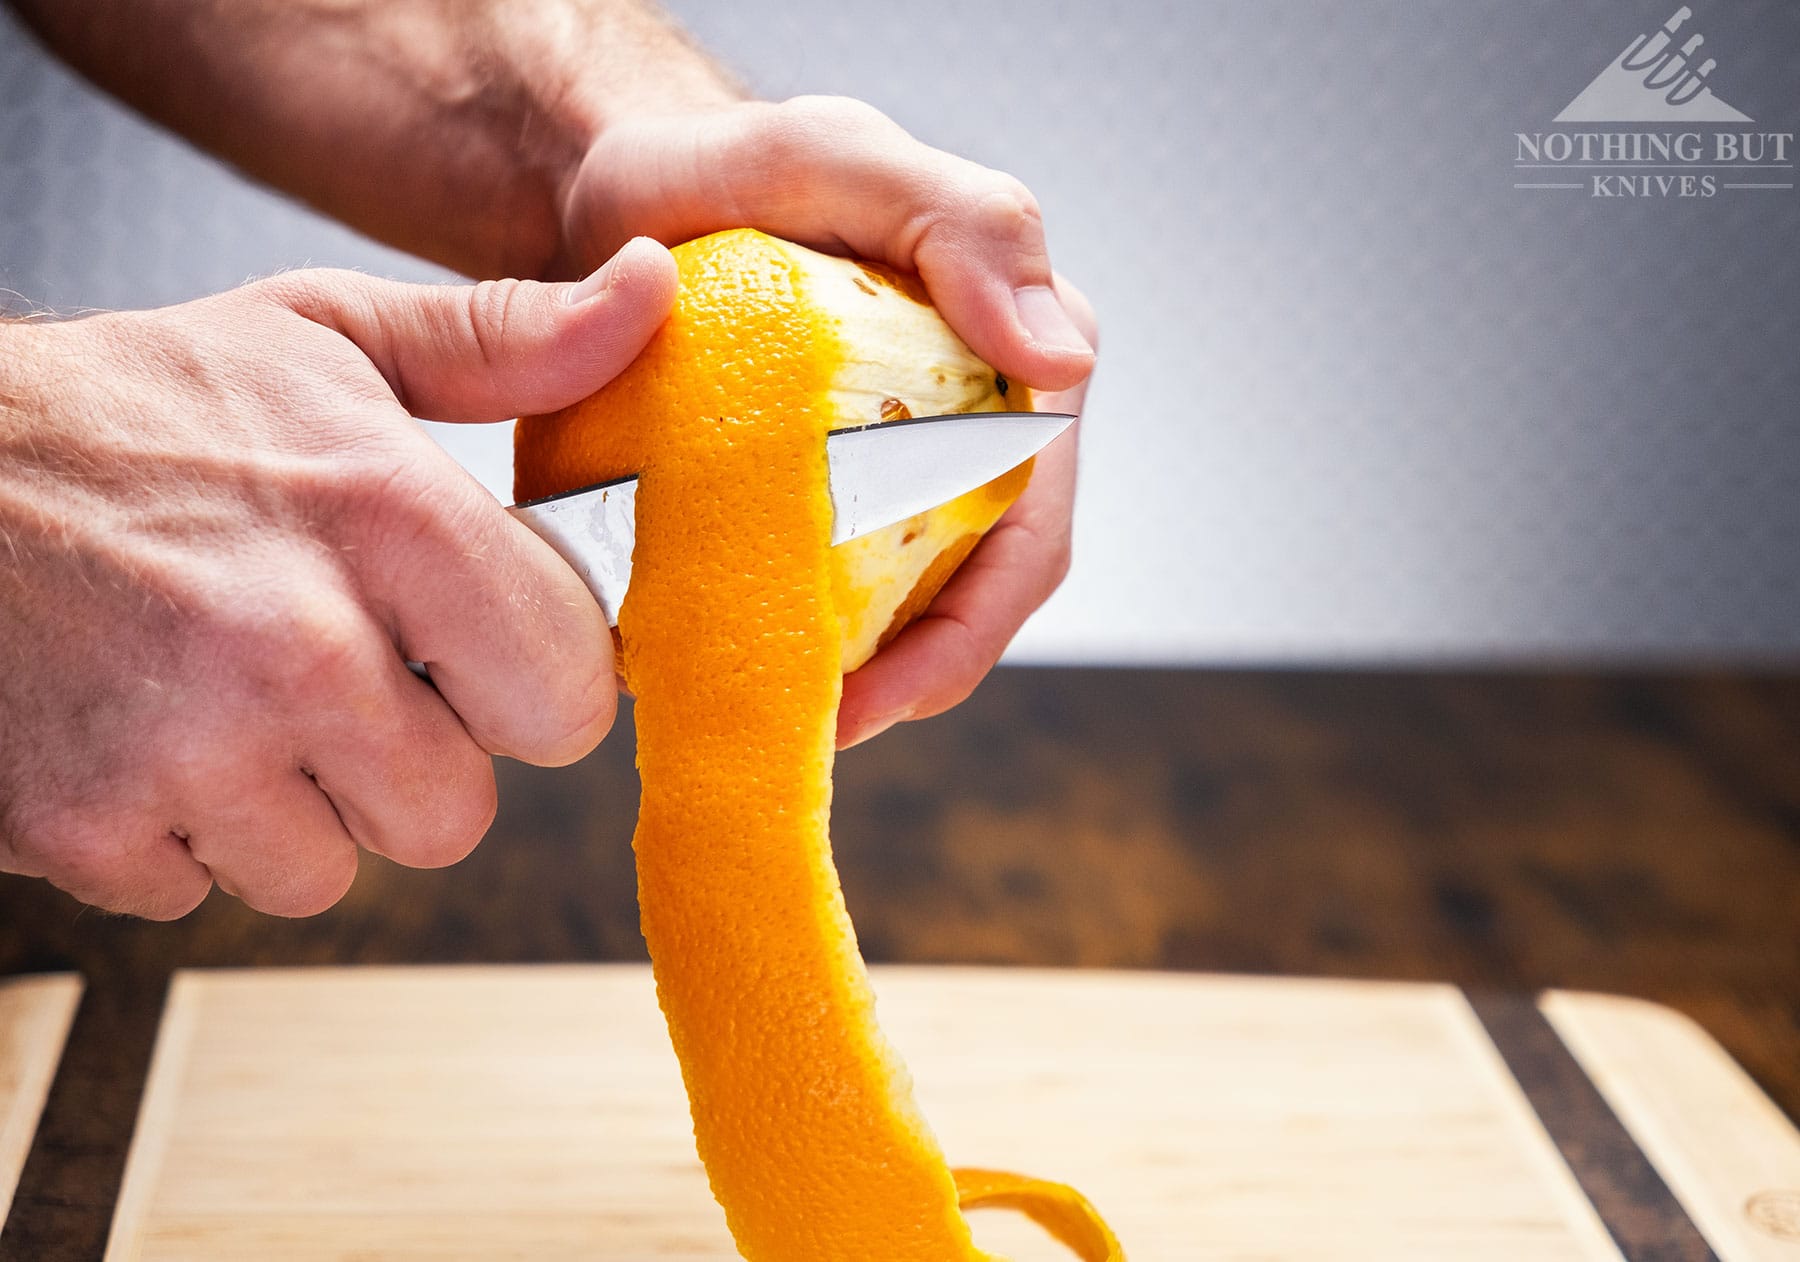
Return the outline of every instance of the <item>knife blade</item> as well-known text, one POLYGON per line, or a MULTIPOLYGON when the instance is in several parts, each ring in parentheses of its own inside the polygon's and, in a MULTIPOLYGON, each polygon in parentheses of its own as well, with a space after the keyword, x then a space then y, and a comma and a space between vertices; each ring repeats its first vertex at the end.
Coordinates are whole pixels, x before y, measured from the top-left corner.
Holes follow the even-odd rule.
MULTIPOLYGON (((1032 457, 1070 426, 1076 417, 1057 413, 965 413, 873 423, 830 432, 826 445, 834 520, 831 542, 835 545, 938 506, 1005 473, 1032 457)), ((597 598, 610 625, 617 625, 618 613, 630 580, 635 531, 636 476, 517 504, 507 510, 547 541, 572 567, 597 598)))

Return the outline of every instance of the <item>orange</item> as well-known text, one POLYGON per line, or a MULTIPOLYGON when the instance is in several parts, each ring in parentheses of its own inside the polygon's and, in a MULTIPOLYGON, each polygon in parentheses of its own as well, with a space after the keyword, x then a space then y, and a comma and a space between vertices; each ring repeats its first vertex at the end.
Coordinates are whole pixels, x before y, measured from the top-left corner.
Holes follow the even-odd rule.
POLYGON ((698 1150, 741 1253, 753 1262, 949 1262, 978 1259, 960 1205, 990 1202, 1024 1210, 1090 1262, 1123 1257, 1091 1206, 1068 1188, 980 1170, 953 1175, 912 1099, 906 1069, 877 1026, 872 995, 831 859, 828 824, 836 713, 847 656, 878 640, 915 593, 942 579, 939 557, 964 552, 1023 485, 1023 472, 947 511, 923 548, 888 540, 889 551, 926 553, 910 582, 867 586, 859 575, 893 573, 872 542, 849 560, 829 545, 831 514, 824 447, 828 430, 868 420, 890 398, 923 415, 956 391, 975 408, 1004 407, 997 383, 903 279, 747 231, 728 231, 676 248, 682 288, 670 319, 628 371, 586 402, 552 416, 520 421, 516 448, 517 492, 522 499, 633 472, 640 474, 633 581, 620 615, 623 673, 635 693, 642 798, 635 840, 642 926, 689 1097, 698 1150), (924 345, 948 349, 920 361, 907 355, 924 345))
MULTIPOLYGON (((828 256, 748 232, 722 235, 683 249, 749 251, 764 266, 773 258, 794 271, 796 299, 812 322, 836 335, 811 340, 792 366, 758 346, 763 335, 749 309, 734 321, 724 312, 708 346, 691 345, 692 360, 667 367, 672 379, 652 393, 643 378, 652 371, 645 360, 591 400, 556 417, 524 422, 518 430, 515 498, 533 499, 636 470, 635 464, 615 458, 630 446, 626 433, 604 447, 601 432, 633 424, 626 405, 675 410, 699 401, 706 388, 741 396, 748 383, 731 374, 806 370, 816 377, 833 428, 907 416, 1031 409, 1030 390, 1004 380, 970 351, 930 305, 917 281, 881 267, 828 256)), ((830 551, 830 568, 846 673, 859 667, 925 607, 962 560, 1023 489, 1030 474, 1028 465, 943 505, 850 541, 830 551)), ((759 476, 733 491, 734 503, 759 495, 768 480, 759 476)), ((764 376, 756 385, 784 398, 781 381, 764 376)))

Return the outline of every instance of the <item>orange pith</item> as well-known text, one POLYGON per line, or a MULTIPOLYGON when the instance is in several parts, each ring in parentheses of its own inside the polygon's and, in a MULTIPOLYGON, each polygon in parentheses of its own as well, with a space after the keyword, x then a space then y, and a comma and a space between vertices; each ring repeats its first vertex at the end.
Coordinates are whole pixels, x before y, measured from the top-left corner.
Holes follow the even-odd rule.
MULTIPOLYGON (((624 672, 634 692, 642 797, 635 843, 643 930, 690 1099, 698 1150, 742 1255, 757 1262, 979 1259, 959 1207, 959 1189, 912 1097, 905 1067, 884 1039, 832 862, 827 828, 843 637, 834 592, 824 438, 838 424, 830 394, 845 348, 835 320, 810 297, 796 247, 738 230, 676 248, 683 284, 673 316, 630 369, 588 402, 554 416, 521 421, 517 443, 518 494, 531 496, 630 472, 640 473, 633 581, 620 617, 624 672)), ((966 1172, 968 1198, 1019 1207, 1092 1262, 1123 1256, 1090 1207, 1067 1188, 983 1172, 966 1172)))

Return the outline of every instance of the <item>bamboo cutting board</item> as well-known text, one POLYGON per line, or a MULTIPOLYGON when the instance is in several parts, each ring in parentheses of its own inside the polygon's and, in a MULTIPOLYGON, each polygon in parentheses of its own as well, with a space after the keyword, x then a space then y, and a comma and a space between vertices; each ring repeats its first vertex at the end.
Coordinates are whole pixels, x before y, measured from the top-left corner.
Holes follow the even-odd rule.
MULTIPOLYGON (((1134 1262, 1405 1259, 1492 1262, 1718 1257, 1727 1262, 1800 1261, 1800 1136, 1702 1032, 1675 1014, 1633 1001, 1555 994, 1544 1005, 1478 1003, 1445 986, 1150 975, 930 969, 875 969, 883 1023, 913 1068, 920 1100, 954 1163, 1019 1169, 1077 1184, 1109 1215, 1134 1262), (1693 1239, 1656 1253, 1633 1244, 1665 1209, 1693 1239), (1637 1162, 1654 1188, 1621 1210, 1618 1189, 1637 1162), (1578 1178, 1551 1136, 1575 1127, 1576 1166, 1605 1161, 1578 1178)), ((736 1257, 693 1153, 685 1102, 646 968, 597 967, 313 970, 180 974, 174 982, 114 1222, 109 1262, 493 1259, 710 1262, 736 1257)), ((1018 1262, 1065 1257, 1030 1225, 988 1212, 975 1216, 978 1240, 1018 1262)))
POLYGON ((23 1168, 82 989, 80 979, 66 975, 46 975, 0 981, 0 1221, 4 1220, 23 1168))

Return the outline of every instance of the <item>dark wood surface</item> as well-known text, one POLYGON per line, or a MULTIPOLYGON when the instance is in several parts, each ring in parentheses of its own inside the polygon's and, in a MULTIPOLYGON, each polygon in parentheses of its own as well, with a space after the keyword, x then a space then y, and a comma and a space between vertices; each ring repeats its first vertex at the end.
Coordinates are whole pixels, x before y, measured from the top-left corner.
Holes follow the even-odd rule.
MULTIPOLYGON (((1800 676, 1001 670, 956 713, 895 731, 841 758, 833 830, 848 901, 871 960, 996 962, 1446 980, 1488 992, 1573 987, 1649 997, 1695 1015, 1791 1114, 1800 1114, 1800 676)), ((173 967, 329 963, 640 959, 629 842, 637 796, 628 719, 593 757, 560 772, 503 765, 499 822, 475 857, 446 872, 409 872, 369 859, 353 893, 332 913, 301 923, 260 918, 218 895, 188 920, 166 927, 105 918, 34 882, 0 877, 0 974, 74 967, 91 978, 78 1062, 67 1066, 19 1195, 31 1241, 9 1223, 0 1256, 39 1259, 93 1256, 94 1203, 110 1197, 166 975, 173 967)))

